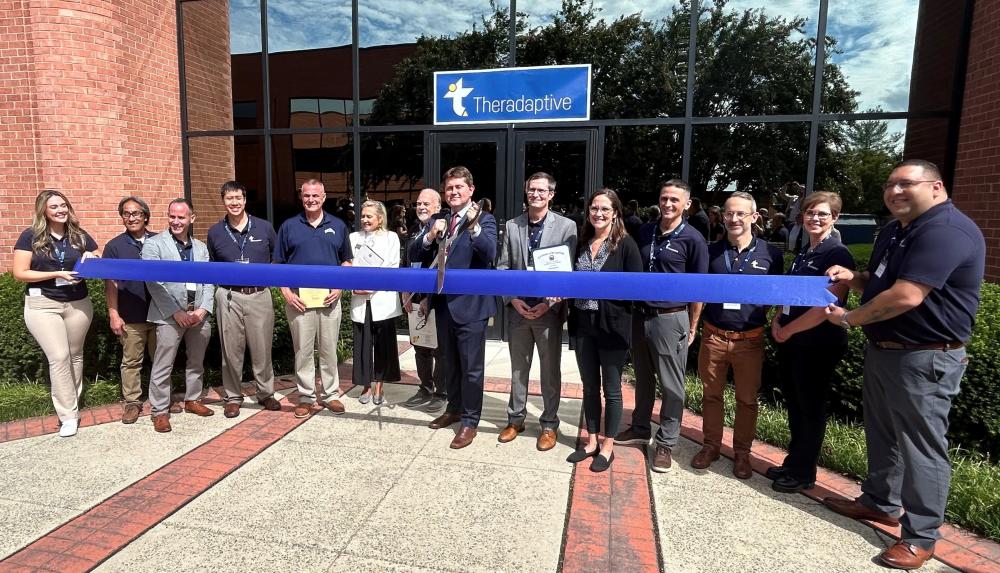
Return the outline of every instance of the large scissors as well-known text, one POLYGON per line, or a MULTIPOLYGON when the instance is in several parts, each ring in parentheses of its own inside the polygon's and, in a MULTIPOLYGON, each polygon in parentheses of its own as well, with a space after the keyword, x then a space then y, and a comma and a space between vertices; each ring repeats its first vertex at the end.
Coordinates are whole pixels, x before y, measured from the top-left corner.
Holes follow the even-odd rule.
POLYGON ((443 289, 446 265, 449 250, 454 240, 466 230, 473 227, 477 222, 484 208, 484 200, 480 200, 470 206, 463 219, 456 227, 454 233, 447 233, 438 239, 439 243, 436 261, 437 269, 436 293, 440 295, 443 289))

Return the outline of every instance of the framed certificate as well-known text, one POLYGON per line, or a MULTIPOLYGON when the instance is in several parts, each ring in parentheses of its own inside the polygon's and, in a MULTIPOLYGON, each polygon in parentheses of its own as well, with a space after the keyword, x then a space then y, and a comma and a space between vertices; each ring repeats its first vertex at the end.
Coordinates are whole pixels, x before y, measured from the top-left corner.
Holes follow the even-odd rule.
POLYGON ((314 308, 323 308, 327 306, 324 302, 325 298, 330 294, 330 289, 320 288, 299 288, 299 297, 303 302, 307 309, 314 308))
POLYGON ((567 272, 573 270, 572 259, 568 246, 564 245, 558 245, 558 246, 536 249, 532 252, 533 268, 537 271, 552 271, 567 272))

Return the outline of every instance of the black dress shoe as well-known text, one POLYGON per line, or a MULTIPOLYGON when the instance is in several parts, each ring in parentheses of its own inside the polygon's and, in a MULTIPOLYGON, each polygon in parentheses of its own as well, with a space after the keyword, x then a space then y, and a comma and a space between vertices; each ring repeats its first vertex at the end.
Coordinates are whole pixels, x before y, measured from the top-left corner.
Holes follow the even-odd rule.
POLYGON ((785 473, 772 482, 772 489, 778 492, 785 493, 796 493, 806 489, 812 488, 816 485, 814 481, 808 482, 801 481, 785 473))
POLYGON ((588 452, 583 449, 579 449, 570 454, 566 459, 567 462, 576 464, 585 460, 590 457, 594 456, 600 451, 596 447, 594 451, 588 452))
POLYGON ((768 468, 765 472, 765 477, 771 480, 775 480, 782 476, 787 475, 788 469, 783 466, 775 466, 768 468))
POLYGON ((591 472, 598 473, 605 471, 609 468, 614 459, 614 453, 612 452, 609 458, 605 458, 603 455, 599 454, 595 457, 590 467, 591 472))

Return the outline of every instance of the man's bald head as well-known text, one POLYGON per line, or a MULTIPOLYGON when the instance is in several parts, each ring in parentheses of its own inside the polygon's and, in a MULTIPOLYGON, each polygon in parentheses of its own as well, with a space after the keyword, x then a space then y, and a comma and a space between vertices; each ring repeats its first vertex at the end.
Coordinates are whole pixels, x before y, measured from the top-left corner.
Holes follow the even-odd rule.
POLYGON ((418 219, 424 224, 431 216, 440 211, 441 207, 441 196, 434 188, 425 188, 419 192, 415 207, 418 219))

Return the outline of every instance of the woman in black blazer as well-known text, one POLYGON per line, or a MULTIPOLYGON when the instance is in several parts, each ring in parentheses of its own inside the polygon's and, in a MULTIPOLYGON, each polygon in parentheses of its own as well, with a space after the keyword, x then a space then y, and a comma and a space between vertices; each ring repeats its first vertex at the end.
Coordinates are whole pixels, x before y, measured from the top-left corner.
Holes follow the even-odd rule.
MULTIPOLYGON (((568 456, 567 461, 577 463, 594 456, 590 469, 595 472, 606 471, 613 460, 614 437, 617 433, 623 410, 622 401, 621 378, 631 343, 631 301, 576 299, 569 306, 569 334, 574 340, 576 356, 584 390, 584 407, 588 438, 587 445, 568 456), (599 445, 602 410, 601 395, 602 385, 604 390, 605 436, 599 445)), ((642 272, 642 262, 637 245, 626 232, 621 201, 613 190, 601 189, 590 197, 576 257, 575 270, 583 272, 642 272)))

